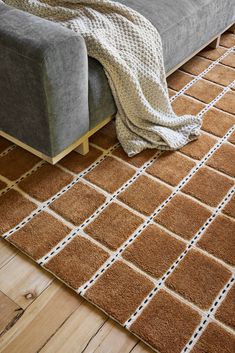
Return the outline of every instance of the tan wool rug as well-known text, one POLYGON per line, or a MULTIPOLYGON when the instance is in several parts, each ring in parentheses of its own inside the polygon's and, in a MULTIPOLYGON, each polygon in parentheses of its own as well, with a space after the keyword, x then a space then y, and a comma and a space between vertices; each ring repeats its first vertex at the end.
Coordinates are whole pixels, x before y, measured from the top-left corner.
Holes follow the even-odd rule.
POLYGON ((235 281, 234 276, 235 254, 235 198, 234 194, 235 158, 235 35, 228 32, 223 35, 218 49, 205 49, 169 77, 168 84, 173 108, 178 115, 191 114, 203 117, 202 134, 198 139, 176 152, 162 152, 155 150, 147 150, 132 158, 127 157, 117 142, 113 121, 91 138, 91 148, 89 154, 84 157, 73 151, 56 165, 52 166, 2 138, 0 140, 0 235, 14 245, 81 295, 129 330, 159 353, 235 353, 235 281))

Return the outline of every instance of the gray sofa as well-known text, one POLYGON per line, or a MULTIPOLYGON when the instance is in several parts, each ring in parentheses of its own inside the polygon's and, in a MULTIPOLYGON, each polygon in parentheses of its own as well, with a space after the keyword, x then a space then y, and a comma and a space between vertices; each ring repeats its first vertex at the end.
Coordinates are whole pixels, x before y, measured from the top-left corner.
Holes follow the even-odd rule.
MULTIPOLYGON (((6 5, 0 1, 0 130, 2 134, 17 142, 42 156, 49 157, 49 161, 54 161, 60 159, 55 157, 64 155, 63 151, 69 151, 84 135, 98 126, 109 116, 115 114, 116 108, 108 82, 102 67, 96 60, 87 57, 86 46, 82 37, 59 25, 45 20, 6 5)), ((232 24, 235 19, 235 0, 118 0, 135 9, 144 15, 154 24, 161 34, 163 44, 165 68, 168 73, 174 70, 184 61, 189 58, 215 38, 232 24)))

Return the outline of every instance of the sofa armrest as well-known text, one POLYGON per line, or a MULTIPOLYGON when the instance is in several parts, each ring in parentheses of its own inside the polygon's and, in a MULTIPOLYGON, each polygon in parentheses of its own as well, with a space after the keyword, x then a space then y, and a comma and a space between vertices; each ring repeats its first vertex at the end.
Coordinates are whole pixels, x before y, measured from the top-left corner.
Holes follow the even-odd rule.
POLYGON ((0 2, 0 130, 18 139, 22 142, 51 157, 57 155, 89 130, 88 87, 88 60, 85 42, 81 36, 59 25, 6 5, 0 2))

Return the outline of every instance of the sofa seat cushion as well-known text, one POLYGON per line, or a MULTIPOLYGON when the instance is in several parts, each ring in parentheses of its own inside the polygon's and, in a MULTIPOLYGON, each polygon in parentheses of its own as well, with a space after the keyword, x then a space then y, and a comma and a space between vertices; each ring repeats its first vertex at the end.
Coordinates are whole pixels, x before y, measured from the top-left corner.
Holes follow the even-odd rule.
MULTIPOLYGON (((136 10, 150 20, 154 26, 158 29, 162 39, 164 60, 166 72, 168 72, 178 64, 195 52, 235 21, 235 0, 137 0, 117 0, 120 2, 136 10)), ((101 65, 92 58, 89 62, 89 94, 90 120, 91 126, 94 126, 107 115, 114 114, 116 109, 114 103, 110 90, 107 93, 107 79, 102 70, 101 65)))

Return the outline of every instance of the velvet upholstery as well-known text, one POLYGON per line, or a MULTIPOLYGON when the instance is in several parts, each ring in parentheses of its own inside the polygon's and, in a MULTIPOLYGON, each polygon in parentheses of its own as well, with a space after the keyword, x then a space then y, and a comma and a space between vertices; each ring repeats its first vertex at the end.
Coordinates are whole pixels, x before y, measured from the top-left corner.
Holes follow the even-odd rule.
POLYGON ((179 63, 207 42, 214 36, 220 33, 227 27, 235 21, 235 0, 146 0, 120 0, 118 1, 138 11, 151 21, 153 25, 157 28, 162 38, 165 67, 166 71, 169 71, 179 63))
POLYGON ((57 24, 15 9, 0 3, 0 117, 0 129, 32 147, 49 156, 55 156, 89 130, 88 91, 88 61, 86 48, 83 38, 57 24))
MULTIPOLYGON (((83 38, 71 31, 59 25, 31 15, 0 3, 0 129, 51 157, 56 155, 104 119, 116 112, 116 108, 106 75, 100 63, 92 58, 88 58, 85 44, 83 38)), ((224 30, 235 21, 235 0, 118 0, 122 3, 138 11, 148 18, 159 31, 162 38, 165 67, 168 72, 183 60, 191 55, 211 39, 224 30)))

